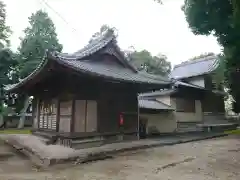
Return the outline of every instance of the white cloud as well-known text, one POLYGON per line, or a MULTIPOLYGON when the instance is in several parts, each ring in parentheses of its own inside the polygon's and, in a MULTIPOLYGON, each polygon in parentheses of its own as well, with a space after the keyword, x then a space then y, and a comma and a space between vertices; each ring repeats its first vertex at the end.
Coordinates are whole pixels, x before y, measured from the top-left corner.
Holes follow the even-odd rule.
POLYGON ((180 8, 184 0, 171 0, 165 1, 164 5, 160 5, 151 0, 65 0, 46 0, 50 6, 62 16, 69 24, 65 23, 56 13, 50 9, 40 0, 3 0, 7 6, 8 23, 14 32, 11 38, 13 48, 16 49, 19 44, 18 38, 23 35, 22 31, 28 24, 28 17, 40 8, 46 10, 49 14, 56 26, 59 38, 64 47, 64 52, 73 52, 81 48, 88 40, 94 32, 98 31, 102 24, 108 24, 117 28, 119 36, 118 41, 120 46, 125 49, 133 45, 137 50, 146 49, 155 54, 163 52, 174 65, 189 58, 205 52, 219 52, 220 48, 214 37, 197 36, 193 35, 189 29, 183 13, 180 8))

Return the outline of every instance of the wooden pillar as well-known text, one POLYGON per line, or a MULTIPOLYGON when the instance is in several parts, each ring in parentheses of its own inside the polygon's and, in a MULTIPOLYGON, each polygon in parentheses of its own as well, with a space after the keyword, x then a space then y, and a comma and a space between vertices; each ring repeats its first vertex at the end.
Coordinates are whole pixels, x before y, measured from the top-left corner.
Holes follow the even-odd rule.
POLYGON ((139 130, 140 126, 139 128, 140 122, 140 116, 139 103, 139 98, 138 100, 139 94, 137 94, 137 104, 138 102, 137 106, 138 104, 137 111, 137 119, 138 117, 137 124, 137 139, 139 140, 140 139, 139 130))
POLYGON ((87 103, 88 103, 86 99, 85 101, 85 116, 84 120, 85 118, 84 125, 84 132, 87 132, 87 103))
POLYGON ((56 122, 56 132, 59 132, 59 128, 60 118, 60 100, 58 97, 57 102, 57 109, 56 122))
POLYGON ((71 117, 70 128, 70 132, 74 132, 75 120, 75 110, 76 108, 75 107, 76 103, 74 102, 76 102, 74 98, 72 101, 72 112, 71 117))
POLYGON ((40 117, 40 99, 38 99, 40 98, 36 99, 36 111, 37 125, 37 129, 39 129, 40 117))

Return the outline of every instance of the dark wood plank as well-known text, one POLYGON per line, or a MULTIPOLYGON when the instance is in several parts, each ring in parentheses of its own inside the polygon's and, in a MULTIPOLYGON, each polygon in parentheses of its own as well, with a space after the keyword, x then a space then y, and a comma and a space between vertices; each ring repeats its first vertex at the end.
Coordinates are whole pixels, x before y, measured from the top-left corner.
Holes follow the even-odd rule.
POLYGON ((59 128, 60 118, 60 100, 58 97, 57 102, 57 109, 56 122, 56 132, 59 132, 59 128))
POLYGON ((76 103, 76 101, 74 98, 72 101, 72 110, 71 117, 70 128, 70 132, 74 132, 75 120, 75 114, 76 106, 75 108, 76 103))
POLYGON ((85 117, 84 121, 85 119, 84 124, 84 130, 86 133, 87 129, 87 103, 88 103, 86 99, 85 104, 85 117))

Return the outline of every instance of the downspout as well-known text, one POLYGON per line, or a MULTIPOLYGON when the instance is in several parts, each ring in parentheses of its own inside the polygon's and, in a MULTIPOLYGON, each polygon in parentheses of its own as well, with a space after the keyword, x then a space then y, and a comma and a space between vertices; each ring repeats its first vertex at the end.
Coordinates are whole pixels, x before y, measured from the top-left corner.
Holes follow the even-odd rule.
POLYGON ((139 93, 137 93, 137 100, 138 104, 137 102, 138 106, 138 111, 137 112, 138 120, 137 129, 138 127, 137 134, 137 139, 140 140, 139 130, 139 126, 140 122, 139 123, 140 119, 139 115, 140 117, 139 112, 140 114, 139 107, 139 100, 138 96, 139 98, 139 93))

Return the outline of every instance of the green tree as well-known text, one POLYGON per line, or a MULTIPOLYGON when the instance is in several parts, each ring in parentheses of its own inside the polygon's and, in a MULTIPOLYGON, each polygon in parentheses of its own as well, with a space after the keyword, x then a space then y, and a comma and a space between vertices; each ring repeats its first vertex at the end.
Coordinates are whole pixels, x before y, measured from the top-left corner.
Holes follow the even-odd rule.
POLYGON ((11 31, 9 26, 6 25, 6 10, 5 5, 1 0, 0 3, 0 49, 2 49, 9 46, 10 42, 9 39, 10 34, 11 36, 12 31, 11 31))
POLYGON ((0 82, 1 88, 4 84, 8 83, 9 77, 8 75, 12 67, 14 61, 13 60, 13 52, 8 48, 10 44, 9 37, 11 34, 12 33, 9 26, 6 25, 6 12, 5 5, 1 0, 0 3, 0 82))
POLYGON ((3 92, 3 85, 8 84, 10 79, 10 73, 12 69, 14 62, 13 55, 14 53, 8 48, 10 44, 9 37, 11 34, 12 33, 9 26, 6 25, 6 12, 5 5, 1 0, 0 3, 0 93, 1 91, 0 98, 1 98, 0 103, 0 126, 2 126, 3 122, 4 105, 3 107, 5 95, 3 92))
MULTIPOLYGON (((56 29, 54 24, 46 12, 40 10, 33 14, 29 18, 29 24, 31 25, 24 30, 25 36, 21 39, 21 43, 18 49, 19 56, 18 57, 19 63, 17 68, 20 78, 24 78, 32 72, 42 60, 45 54, 46 50, 55 50, 60 52, 62 50, 62 46, 59 42, 57 36, 56 29)), ((21 116, 18 127, 20 128, 24 127, 25 118, 25 114, 30 102, 30 98, 24 94, 18 94, 18 98, 16 102, 17 109, 20 113, 21 116)))
POLYGON ((150 52, 146 50, 141 50, 143 51, 135 51, 126 53, 129 55, 130 63, 134 66, 139 70, 144 70, 149 73, 151 74, 162 75, 164 76, 170 73, 171 69, 171 63, 167 61, 167 57, 164 55, 160 54, 157 56, 152 56, 150 52))
POLYGON ((194 57, 193 57, 188 60, 195 60, 208 57, 211 56, 215 56, 215 54, 211 52, 207 52, 209 53, 204 53, 194 57))
POLYGON ((224 75, 226 84, 230 90, 230 92, 233 97, 235 101, 233 105, 233 111, 240 113, 240 87, 238 84, 238 80, 240 76, 239 72, 240 68, 240 30, 240 10, 239 12, 240 5, 240 1, 236 0, 185 0, 184 6, 182 8, 185 14, 189 26, 194 34, 201 35, 208 35, 213 34, 217 39, 220 44, 223 48, 223 54, 220 59, 219 63, 221 68, 225 66, 225 70, 218 70, 225 74, 224 75))
POLYGON ((20 76, 21 78, 25 77, 31 73, 41 61, 44 56, 47 49, 50 50, 56 50, 60 52, 62 50, 62 46, 59 42, 57 36, 55 25, 49 17, 47 13, 42 11, 43 10, 40 10, 33 14, 29 17, 29 24, 31 25, 24 30, 25 35, 23 39, 21 41, 20 47, 18 48, 19 54, 19 70, 20 76))

